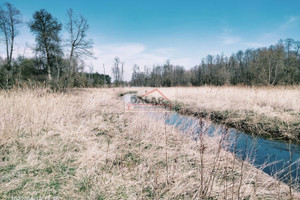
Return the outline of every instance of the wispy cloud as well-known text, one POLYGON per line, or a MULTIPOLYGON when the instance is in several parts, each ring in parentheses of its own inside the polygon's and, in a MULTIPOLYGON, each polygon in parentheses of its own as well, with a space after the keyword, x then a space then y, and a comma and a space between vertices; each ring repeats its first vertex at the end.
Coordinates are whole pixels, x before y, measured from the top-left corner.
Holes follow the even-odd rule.
POLYGON ((235 44, 241 41, 241 38, 238 36, 232 34, 233 30, 227 27, 222 29, 224 30, 223 31, 220 37, 224 44, 229 45, 235 44))
POLYGON ((290 16, 288 22, 289 23, 291 23, 295 21, 300 17, 297 16, 290 16))
MULTIPOLYGON (((270 32, 265 33, 263 38, 265 39, 272 40, 276 39, 278 40, 283 34, 286 38, 287 37, 286 35, 288 34, 290 30, 299 24, 299 16, 290 16, 281 24, 277 26, 279 27, 270 32)), ((273 42, 275 42, 274 40, 273 42)))
POLYGON ((288 17, 288 18, 282 25, 281 24, 277 30, 274 31, 277 32, 288 30, 288 29, 293 27, 296 23, 297 22, 299 17, 297 16, 292 16, 288 17))
POLYGON ((243 43, 246 47, 251 48, 256 48, 269 46, 265 43, 253 42, 243 42, 242 45, 243 43))
POLYGON ((222 37, 223 41, 223 43, 228 45, 235 44, 241 41, 241 38, 237 36, 224 36, 226 37, 222 37))

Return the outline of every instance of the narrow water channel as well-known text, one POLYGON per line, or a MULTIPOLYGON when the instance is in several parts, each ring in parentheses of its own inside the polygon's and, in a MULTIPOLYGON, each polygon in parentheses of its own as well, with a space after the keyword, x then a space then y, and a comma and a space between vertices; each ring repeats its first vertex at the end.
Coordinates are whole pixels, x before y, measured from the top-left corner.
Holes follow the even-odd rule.
MULTIPOLYGON (((253 136, 242 132, 232 128, 228 128, 227 133, 230 141, 234 141, 227 149, 235 154, 239 158, 244 160, 247 159, 257 168, 261 168, 261 166, 265 166, 262 170, 266 173, 286 183, 289 183, 291 173, 294 187, 298 190, 300 189, 300 146, 295 144, 289 144, 284 142, 265 139, 258 136, 253 136), (291 164, 291 170, 289 169, 291 164)), ((206 134, 211 137, 216 136, 214 135, 224 133, 224 126, 206 121, 204 121, 200 127, 199 119, 193 117, 181 115, 175 112, 148 112, 149 117, 155 118, 159 120, 163 120, 166 124, 176 126, 183 134, 191 134, 196 136, 199 134, 206 134)), ((130 102, 132 95, 127 93, 124 97, 125 104, 130 102)))

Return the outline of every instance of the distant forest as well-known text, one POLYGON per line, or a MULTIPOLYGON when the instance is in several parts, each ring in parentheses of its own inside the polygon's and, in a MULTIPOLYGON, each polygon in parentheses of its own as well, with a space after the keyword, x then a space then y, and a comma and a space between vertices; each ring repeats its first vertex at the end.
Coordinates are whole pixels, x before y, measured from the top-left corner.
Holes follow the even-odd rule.
POLYGON ((134 65, 131 83, 135 86, 149 86, 156 87, 163 86, 167 87, 178 86, 222 85, 294 85, 300 83, 300 42, 289 38, 284 40, 280 40, 277 44, 266 47, 254 49, 248 49, 244 51, 240 50, 228 57, 222 55, 209 55, 198 65, 187 71, 183 66, 173 66, 168 60, 163 66, 155 66, 151 69, 145 67, 143 72, 140 71, 139 66, 134 65))
POLYGON ((97 87, 111 84, 111 80, 110 76, 93 72, 92 67, 89 67, 89 72, 85 72, 86 65, 85 61, 88 59, 93 59, 93 41, 87 38, 87 32, 89 28, 86 18, 81 15, 74 13, 72 9, 67 10, 66 19, 67 23, 63 25, 54 17, 44 9, 36 11, 29 22, 23 22, 21 12, 11 4, 7 2, 0 6, 0 48, 6 52, 6 56, 0 56, 0 88, 10 88, 16 85, 25 85, 45 84, 57 89, 72 87, 97 87), (25 25, 29 27, 31 32, 35 37, 36 44, 34 48, 35 57, 31 58, 27 58, 23 55, 13 59, 13 53, 15 49, 15 40, 19 32, 20 25, 25 25), (62 30, 66 30, 67 35, 64 39, 62 35, 62 30))
MULTIPOLYGON (((81 15, 74 13, 72 9, 67 10, 65 21, 68 21, 64 25, 44 9, 39 10, 35 12, 29 22, 23 22, 21 12, 10 3, 4 3, 0 8, 0 48, 6 52, 6 55, 0 55, 0 88, 4 89, 13 87, 14 85, 35 84, 47 84, 54 88, 83 87, 99 87, 111 85, 111 78, 109 75, 94 73, 91 66, 87 73, 85 60, 94 58, 93 53, 93 41, 87 38, 87 33, 89 26, 86 18, 81 15), (15 39, 18 35, 21 24, 28 26, 35 37, 34 57, 28 59, 23 55, 13 59, 13 53, 15 49, 15 39), (66 31, 62 38, 62 30, 66 31)), ((233 54, 229 57, 222 55, 209 55, 198 65, 188 70, 181 66, 173 65, 168 61, 163 65, 150 68, 145 66, 142 71, 138 65, 133 65, 133 70, 132 77, 130 82, 125 82, 123 77, 124 71, 124 63, 116 56, 112 69, 114 82, 113 86, 129 85, 134 86, 148 86, 157 87, 216 85, 294 85, 300 83, 300 55, 299 57, 300 42, 289 38, 268 47, 253 49, 241 50, 233 54)))

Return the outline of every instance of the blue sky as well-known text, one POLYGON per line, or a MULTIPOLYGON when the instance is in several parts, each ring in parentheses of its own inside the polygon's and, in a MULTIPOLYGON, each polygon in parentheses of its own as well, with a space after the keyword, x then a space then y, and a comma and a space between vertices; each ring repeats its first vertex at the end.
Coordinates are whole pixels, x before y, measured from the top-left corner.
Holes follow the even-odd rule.
MULTIPOLYGON (((103 63, 106 67, 106 72, 110 72, 114 57, 119 56, 121 60, 125 61, 126 79, 128 80, 134 63, 138 63, 143 70, 143 65, 151 66, 155 64, 162 64, 168 59, 174 64, 183 65, 188 68, 200 63, 202 58, 209 54, 223 53, 227 56, 240 49, 254 48, 271 45, 282 39, 290 37, 300 41, 300 1, 254 0, 250 1, 232 0, 223 1, 219 0, 204 1, 188 0, 183 1, 159 0, 73 0, 11 0, 9 1, 21 11, 25 22, 29 21, 35 11, 42 8, 46 9, 61 22, 65 25, 66 19, 66 10, 72 7, 76 14, 81 14, 86 17, 90 25, 88 36, 94 41, 94 52, 97 59, 87 61, 87 66, 93 66, 94 71, 103 72, 103 63)), ((34 37, 25 24, 21 29, 18 37, 16 54, 32 55, 31 49, 34 45, 34 37)), ((3 47, 0 52, 4 56, 3 47)), ((1 4, 6 1, 0 0, 1 4)))

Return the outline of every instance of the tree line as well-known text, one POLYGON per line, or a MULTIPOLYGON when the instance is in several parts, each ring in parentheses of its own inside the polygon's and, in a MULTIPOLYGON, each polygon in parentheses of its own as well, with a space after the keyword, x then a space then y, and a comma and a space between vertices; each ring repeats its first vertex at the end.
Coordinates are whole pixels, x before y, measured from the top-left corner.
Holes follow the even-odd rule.
POLYGON ((111 83, 111 78, 107 75, 92 72, 92 66, 89 73, 85 71, 85 59, 94 58, 92 50, 93 46, 92 40, 87 38, 87 33, 89 26, 86 18, 81 15, 75 14, 72 9, 67 9, 67 22, 64 26, 57 18, 53 17, 51 13, 44 9, 39 10, 34 13, 31 20, 26 23, 23 22, 21 12, 11 4, 7 2, 0 6, 0 38, 2 43, 1 48, 5 49, 6 57, 2 58, 0 55, 0 88, 9 88, 16 84, 31 83, 39 83, 44 82, 52 86, 61 88, 72 87, 85 87, 89 86, 96 87, 111 83), (20 26, 26 24, 35 37, 36 43, 34 49, 35 56, 32 58, 27 58, 23 55, 13 59, 13 53, 15 49, 15 39, 18 35, 20 26), (62 38, 62 33, 63 27, 66 31, 67 38, 62 38))
POLYGON ((178 86, 222 85, 294 85, 300 83, 300 41, 296 41, 290 38, 284 40, 280 40, 277 44, 266 47, 254 49, 248 49, 244 51, 240 50, 228 57, 222 54, 210 55, 203 59, 201 63, 189 70, 187 70, 183 67, 170 64, 169 60, 163 65, 153 66, 152 69, 145 66, 143 71, 141 71, 139 66, 134 65, 131 81, 131 85, 136 86, 149 86, 156 87, 163 86, 167 87, 178 86))

